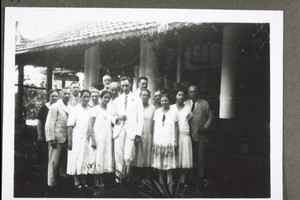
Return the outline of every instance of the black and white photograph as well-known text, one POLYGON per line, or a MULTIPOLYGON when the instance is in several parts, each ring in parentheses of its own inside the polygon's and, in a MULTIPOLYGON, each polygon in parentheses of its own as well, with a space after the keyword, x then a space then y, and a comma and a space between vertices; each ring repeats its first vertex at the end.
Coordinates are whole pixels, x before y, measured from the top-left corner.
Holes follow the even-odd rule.
POLYGON ((7 185, 1 186, 11 198, 172 198, 282 199, 282 71, 283 13, 279 11, 152 9, 56 8, 6 8, 4 56, 4 111, 3 158, 7 165, 3 165, 3 173, 7 173, 7 185))

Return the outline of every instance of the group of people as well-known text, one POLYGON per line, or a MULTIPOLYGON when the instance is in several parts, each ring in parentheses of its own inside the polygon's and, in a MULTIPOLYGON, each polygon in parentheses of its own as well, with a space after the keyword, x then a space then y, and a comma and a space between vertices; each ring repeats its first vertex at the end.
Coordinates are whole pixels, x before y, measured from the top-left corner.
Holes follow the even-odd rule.
POLYGON ((79 92, 79 83, 73 82, 70 87, 62 88, 59 101, 58 99, 59 93, 55 90, 49 90, 49 101, 42 107, 38 116, 38 137, 40 141, 45 140, 48 144, 48 186, 53 188, 57 185, 55 177, 62 159, 60 155, 65 147, 68 149, 66 174, 74 176, 74 186, 78 189, 87 186, 87 174, 93 174, 95 185, 103 184, 102 173, 116 173, 116 181, 118 181, 118 174, 124 177, 131 177, 135 170, 144 170, 143 175, 149 175, 153 169, 157 169, 160 183, 165 184, 165 171, 168 185, 172 186, 174 182, 172 173, 174 169, 181 169, 180 183, 185 183, 187 172, 194 168, 194 175, 198 178, 202 178, 205 164, 204 156, 209 133, 212 125, 213 115, 209 103, 199 97, 198 88, 193 85, 189 86, 188 91, 180 88, 175 91, 175 104, 170 105, 173 100, 166 90, 158 90, 154 92, 153 104, 149 102, 151 93, 147 88, 148 84, 148 77, 140 77, 138 81, 138 89, 132 92, 132 80, 125 76, 120 78, 120 82, 112 82, 111 76, 105 75, 103 79, 104 88, 100 91, 96 89, 90 90, 84 89, 79 92))

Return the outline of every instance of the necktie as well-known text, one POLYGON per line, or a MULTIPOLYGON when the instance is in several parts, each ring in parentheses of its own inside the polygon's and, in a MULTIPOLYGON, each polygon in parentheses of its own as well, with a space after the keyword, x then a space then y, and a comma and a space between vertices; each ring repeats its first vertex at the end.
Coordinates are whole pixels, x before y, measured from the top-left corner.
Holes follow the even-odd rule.
POLYGON ((192 108, 192 113, 194 111, 195 107, 195 100, 193 100, 192 103, 193 103, 192 108))
POLYGON ((127 108, 128 95, 125 95, 125 101, 124 106, 125 104, 125 111, 127 108))
POLYGON ((166 120, 165 114, 163 114, 162 121, 162 123, 163 121, 162 126, 164 126, 165 118, 166 120))

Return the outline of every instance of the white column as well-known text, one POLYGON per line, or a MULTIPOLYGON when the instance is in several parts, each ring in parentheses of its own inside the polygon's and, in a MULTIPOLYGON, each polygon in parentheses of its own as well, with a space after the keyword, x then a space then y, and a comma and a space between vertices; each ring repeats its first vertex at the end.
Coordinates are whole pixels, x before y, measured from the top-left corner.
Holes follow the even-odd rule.
POLYGON ((87 89, 94 89, 93 84, 98 82, 99 81, 99 77, 100 57, 100 49, 98 45, 95 45, 85 50, 84 67, 84 88, 87 89))
POLYGON ((237 70, 239 66, 238 58, 239 52, 239 44, 242 36, 241 31, 242 31, 241 26, 237 25, 226 25, 223 30, 223 38, 222 61, 221 77, 220 100, 220 109, 219 114, 220 118, 229 119, 234 118, 236 113, 236 109, 237 105, 236 106, 237 86, 237 70))
POLYGON ((163 39, 158 39, 154 41, 146 41, 145 39, 141 39, 140 50, 140 60, 139 73, 139 77, 144 76, 148 77, 148 88, 151 92, 151 96, 153 96, 155 90, 159 89, 159 87, 163 85, 163 77, 159 69, 157 56, 159 53, 161 49, 163 43, 163 39))

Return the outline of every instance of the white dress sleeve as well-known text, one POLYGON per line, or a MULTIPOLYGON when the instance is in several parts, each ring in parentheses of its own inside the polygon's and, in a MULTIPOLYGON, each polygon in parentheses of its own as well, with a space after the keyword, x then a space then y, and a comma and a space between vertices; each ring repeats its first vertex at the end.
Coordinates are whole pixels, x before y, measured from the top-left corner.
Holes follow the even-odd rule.
POLYGON ((73 107, 75 108, 71 109, 69 117, 68 116, 67 126, 70 127, 70 126, 73 127, 76 125, 76 114, 78 109, 77 108, 79 107, 73 107))
POLYGON ((93 107, 90 111, 90 115, 91 117, 95 117, 96 119, 97 113, 97 107, 93 107))

